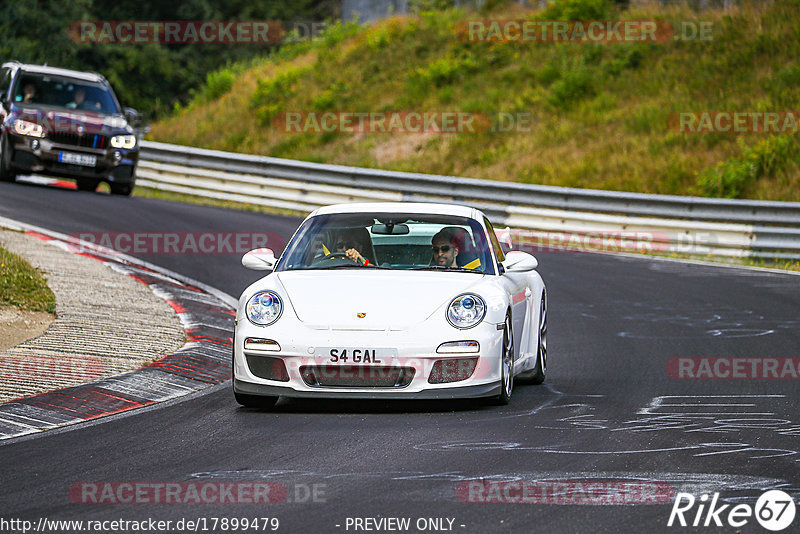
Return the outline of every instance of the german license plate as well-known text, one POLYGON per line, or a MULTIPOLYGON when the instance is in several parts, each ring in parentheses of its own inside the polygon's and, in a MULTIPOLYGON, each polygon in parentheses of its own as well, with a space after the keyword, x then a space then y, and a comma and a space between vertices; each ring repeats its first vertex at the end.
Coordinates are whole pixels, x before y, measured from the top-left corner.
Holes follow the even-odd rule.
POLYGON ((90 155, 66 152, 60 152, 59 154, 58 161, 62 163, 93 167, 96 166, 97 158, 95 155, 90 155))
POLYGON ((317 347, 315 350, 315 357, 320 358, 326 358, 329 362, 336 363, 353 363, 386 364, 391 363, 391 360, 397 356, 397 348, 368 348, 346 347, 317 347))

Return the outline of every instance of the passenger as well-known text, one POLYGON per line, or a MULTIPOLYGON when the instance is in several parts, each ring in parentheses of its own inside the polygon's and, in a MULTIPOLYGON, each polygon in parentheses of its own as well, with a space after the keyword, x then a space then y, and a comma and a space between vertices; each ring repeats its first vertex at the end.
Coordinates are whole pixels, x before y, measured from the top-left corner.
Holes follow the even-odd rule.
POLYGON ((467 269, 475 270, 482 266, 478 255, 475 251, 475 247, 472 244, 472 239, 469 233, 464 228, 453 226, 442 229, 449 231, 453 234, 453 242, 458 251, 457 266, 467 269))
POLYGON ((86 100, 86 93, 85 89, 81 88, 76 88, 73 94, 73 101, 66 104, 66 107, 70 109, 87 110, 91 110, 99 108, 99 103, 94 102, 86 100))
POLYGON ((436 265, 451 268, 458 268, 456 261, 459 251, 454 238, 454 232, 446 228, 444 228, 434 235, 432 241, 432 247, 433 259, 436 265))

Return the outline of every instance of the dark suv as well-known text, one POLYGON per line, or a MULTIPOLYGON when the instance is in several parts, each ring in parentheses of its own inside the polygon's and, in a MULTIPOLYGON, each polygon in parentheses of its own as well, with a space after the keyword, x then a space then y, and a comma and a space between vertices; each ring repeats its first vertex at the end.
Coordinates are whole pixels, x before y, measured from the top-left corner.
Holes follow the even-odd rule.
POLYGON ((110 85, 100 74, 10 62, 0 66, 0 180, 13 181, 18 173, 39 173, 75 179, 79 190, 95 190, 101 181, 107 181, 113 194, 130 195, 135 182, 135 170, 138 159, 139 140, 131 124, 137 117, 135 110, 121 107, 110 85))

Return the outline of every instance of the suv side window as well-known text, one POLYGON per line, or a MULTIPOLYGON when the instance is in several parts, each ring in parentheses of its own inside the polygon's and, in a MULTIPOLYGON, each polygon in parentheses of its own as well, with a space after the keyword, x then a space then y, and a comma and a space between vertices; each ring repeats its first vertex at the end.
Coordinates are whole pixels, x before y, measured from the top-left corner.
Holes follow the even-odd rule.
POLYGON ((484 222, 488 232, 491 245, 495 253, 498 262, 501 262, 505 260, 505 256, 503 251, 498 240, 492 225, 487 218, 484 218, 484 222))

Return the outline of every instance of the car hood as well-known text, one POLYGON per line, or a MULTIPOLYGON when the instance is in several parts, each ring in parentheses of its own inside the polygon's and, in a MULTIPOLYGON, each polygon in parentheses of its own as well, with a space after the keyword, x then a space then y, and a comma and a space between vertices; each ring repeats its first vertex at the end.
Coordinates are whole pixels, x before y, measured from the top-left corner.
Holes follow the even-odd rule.
POLYGON ((110 115, 94 111, 61 109, 45 106, 30 106, 26 105, 18 108, 16 115, 20 119, 41 124, 47 132, 81 133, 95 135, 108 135, 126 133, 132 134, 133 130, 122 115, 110 115))
POLYGON ((448 304, 455 297, 479 284, 485 276, 471 273, 424 272, 402 271, 381 271, 369 269, 322 271, 287 271, 276 273, 296 314, 301 321, 313 326, 365 330, 403 329, 427 319, 439 308, 448 304))

